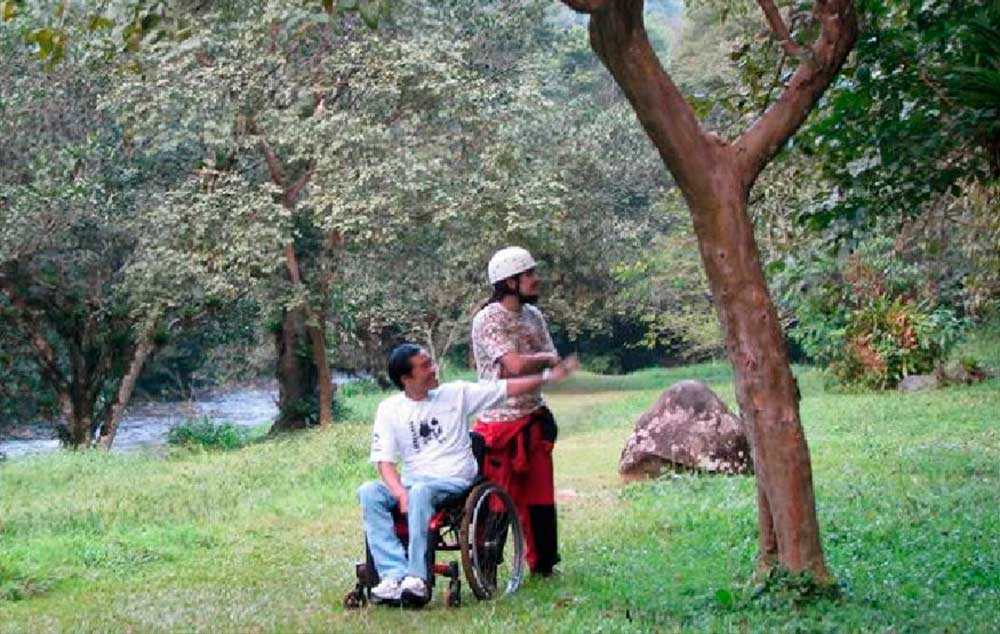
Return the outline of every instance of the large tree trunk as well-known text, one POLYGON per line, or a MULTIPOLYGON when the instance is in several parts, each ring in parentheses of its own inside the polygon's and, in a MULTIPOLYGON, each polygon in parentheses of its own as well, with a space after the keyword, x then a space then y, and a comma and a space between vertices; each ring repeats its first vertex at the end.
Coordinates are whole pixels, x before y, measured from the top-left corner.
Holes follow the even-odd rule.
MULTIPOLYGON (((332 382, 326 350, 326 344, 323 314, 315 311, 306 303, 292 312, 298 312, 301 326, 295 325, 296 336, 300 336, 303 329, 308 340, 303 342, 311 352, 312 370, 306 374, 310 377, 308 398, 312 398, 314 392, 318 392, 318 423, 321 428, 328 428, 332 423, 332 382)), ((295 252, 294 244, 288 244, 285 251, 286 266, 291 284, 300 289, 304 288, 301 275, 301 271, 295 252)), ((281 370, 280 355, 279 357, 279 373, 281 370)))
MULTIPOLYGON (((296 404, 301 405, 311 399, 318 386, 318 423, 321 428, 328 428, 332 423, 332 409, 333 389, 326 349, 324 310, 315 311, 306 303, 290 312, 286 311, 278 338, 279 417, 272 428, 272 432, 302 428, 306 423, 301 406, 298 412, 294 411, 296 404), (308 385, 291 383, 314 375, 298 367, 302 361, 292 359, 298 347, 294 341, 302 340, 301 333, 304 327, 307 338, 303 343, 310 349, 315 377, 310 379, 308 385)), ((261 135, 260 144, 273 183, 283 190, 283 206, 294 215, 299 196, 309 183, 316 167, 315 161, 309 160, 305 169, 294 182, 288 177, 280 160, 265 137, 261 135)), ((299 290, 305 290, 294 241, 287 244, 284 251, 286 268, 292 286, 299 290)), ((250 126, 253 134, 260 134, 255 120, 251 119, 250 126)), ((322 108, 322 101, 315 107, 322 108)))
POLYGON ((279 414, 271 429, 271 433, 307 428, 308 422, 306 416, 311 400, 315 394, 316 380, 315 367, 310 356, 301 353, 311 347, 307 337, 304 314, 301 308, 284 311, 281 324, 275 334, 275 342, 277 354, 277 364, 276 375, 279 387, 279 414))
POLYGON ((720 201, 705 208, 698 208, 699 201, 690 201, 701 255, 724 334, 727 353, 735 371, 736 393, 742 419, 751 442, 757 481, 760 537, 759 567, 764 569, 778 562, 793 571, 807 570, 824 579, 826 574, 815 508, 810 458, 799 415, 797 386, 791 371, 783 332, 767 288, 744 196, 739 186, 740 174, 734 174, 720 201))
POLYGON ((827 577, 816 516, 809 454, 799 416, 797 387, 790 368, 785 341, 767 289, 747 207, 750 189, 762 170, 805 119, 846 58, 857 36, 857 24, 851 0, 816 0, 813 11, 820 33, 811 47, 794 42, 773 0, 757 0, 776 39, 801 62, 775 104, 731 144, 702 128, 694 112, 660 64, 646 34, 643 22, 644 0, 563 0, 570 8, 590 14, 590 44, 623 91, 687 201, 714 301, 725 335, 727 352, 735 372, 737 398, 753 449, 758 493, 761 568, 778 563, 795 572, 809 571, 821 579, 827 577))
POLYGON ((66 421, 68 428, 68 438, 71 448, 90 448, 93 438, 93 413, 94 403, 84 395, 82 390, 75 390, 71 397, 71 410, 66 421))

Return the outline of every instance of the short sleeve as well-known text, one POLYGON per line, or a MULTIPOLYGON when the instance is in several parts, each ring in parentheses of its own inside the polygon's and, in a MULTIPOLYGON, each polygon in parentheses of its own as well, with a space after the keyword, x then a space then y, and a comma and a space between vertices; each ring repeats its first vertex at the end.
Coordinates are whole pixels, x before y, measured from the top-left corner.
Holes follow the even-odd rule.
POLYGON ((489 363, 497 363, 503 355, 516 351, 516 342, 506 333, 499 315, 494 312, 489 312, 485 309, 476 318, 473 325, 472 338, 474 347, 478 348, 477 355, 489 359, 489 363))
POLYGON ((540 311, 536 311, 537 318, 539 327, 541 331, 542 352, 557 352, 548 329, 547 324, 544 317, 540 311))
POLYGON ((474 415, 480 411, 491 407, 505 400, 507 396, 507 380, 497 381, 465 382, 459 382, 463 393, 464 417, 466 418, 474 415))
POLYGON ((397 457, 397 450, 391 428, 390 421, 390 407, 384 403, 379 406, 376 414, 371 441, 370 461, 374 463, 383 462, 395 462, 397 457))

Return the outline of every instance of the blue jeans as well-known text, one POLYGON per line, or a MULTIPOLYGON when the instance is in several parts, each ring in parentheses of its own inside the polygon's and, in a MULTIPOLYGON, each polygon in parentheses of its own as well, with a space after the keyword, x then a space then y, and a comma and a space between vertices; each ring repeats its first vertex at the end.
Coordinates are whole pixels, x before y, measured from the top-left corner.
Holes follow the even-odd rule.
POLYGON ((365 482, 358 491, 362 512, 363 524, 369 547, 380 578, 413 576, 428 580, 428 572, 426 559, 429 521, 433 515, 435 506, 451 495, 465 492, 471 484, 461 479, 404 478, 403 482, 408 494, 408 518, 409 543, 408 556, 395 532, 391 511, 399 505, 382 480, 365 482))

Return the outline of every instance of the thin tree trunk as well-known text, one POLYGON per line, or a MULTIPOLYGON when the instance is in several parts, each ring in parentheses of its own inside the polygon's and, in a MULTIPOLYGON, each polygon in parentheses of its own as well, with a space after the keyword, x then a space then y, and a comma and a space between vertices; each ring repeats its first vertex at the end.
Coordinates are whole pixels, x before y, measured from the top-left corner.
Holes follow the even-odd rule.
POLYGON ((102 426, 98 444, 101 449, 110 450, 114 441, 116 433, 125 409, 131 398, 137 381, 146 361, 155 347, 148 335, 142 338, 136 347, 128 369, 119 386, 114 403, 111 408, 108 416, 102 426))
MULTIPOLYGON (((309 339, 313 362, 317 370, 319 419, 319 427, 328 428, 332 423, 332 387, 328 359, 327 360, 324 326, 322 318, 313 311, 306 303, 302 308, 305 319, 305 328, 309 339)), ((303 289, 301 272, 295 252, 294 243, 289 243, 285 248, 286 265, 291 283, 298 288, 303 289)))
POLYGON ((441 359, 439 359, 434 340, 434 332, 433 327, 429 325, 425 325, 423 328, 423 333, 426 347, 432 362, 438 367, 438 371, 440 374, 440 365, 441 359))
POLYGON ((333 396, 331 375, 326 350, 325 332, 322 326, 308 325, 307 330, 310 339, 313 358, 313 362, 317 370, 319 409, 319 427, 328 429, 332 424, 332 402, 333 396))

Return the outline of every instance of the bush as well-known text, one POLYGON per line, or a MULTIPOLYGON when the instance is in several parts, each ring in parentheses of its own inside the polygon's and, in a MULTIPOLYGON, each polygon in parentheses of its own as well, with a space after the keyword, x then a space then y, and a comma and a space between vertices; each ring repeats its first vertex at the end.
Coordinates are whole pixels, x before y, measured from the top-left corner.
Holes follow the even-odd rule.
POLYGON ((227 422, 217 423, 208 418, 200 418, 188 420, 172 428, 167 434, 167 443, 171 445, 186 446, 200 446, 205 448, 229 450, 240 448, 247 445, 250 440, 250 429, 227 422))
MULTIPOLYGON (((338 384, 337 389, 337 396, 345 398, 381 393, 383 390, 374 379, 364 378, 338 384)), ((338 400, 336 397, 334 402, 336 407, 338 400)))
POLYGON ((941 302, 930 279, 919 263, 906 262, 898 256, 889 237, 878 235, 844 258, 821 258, 805 263, 800 269, 785 272, 787 276, 796 278, 798 283, 788 285, 782 301, 794 312, 797 322, 789 334, 813 361, 825 366, 842 385, 858 384, 879 389, 894 387, 904 376, 929 372, 942 362, 961 335, 963 323, 954 310, 941 302))
POLYGON ((581 356, 580 363, 583 370, 597 374, 608 375, 615 375, 623 373, 622 363, 621 359, 617 356, 609 354, 588 354, 581 356))

